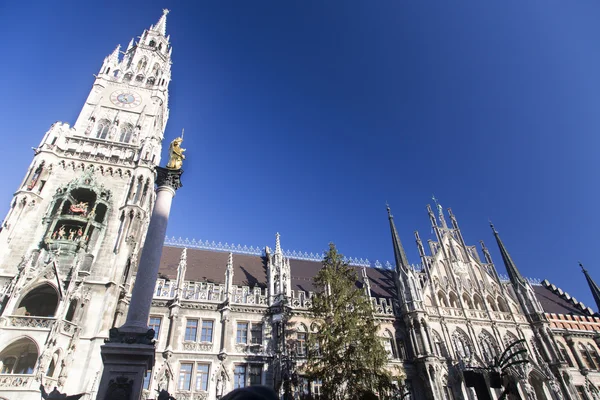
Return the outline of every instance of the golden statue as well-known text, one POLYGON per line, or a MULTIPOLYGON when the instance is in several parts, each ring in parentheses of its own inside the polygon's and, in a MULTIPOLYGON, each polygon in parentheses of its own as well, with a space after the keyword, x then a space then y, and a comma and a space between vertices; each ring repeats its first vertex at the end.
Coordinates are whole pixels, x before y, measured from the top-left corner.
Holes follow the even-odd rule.
POLYGON ((182 153, 186 150, 180 147, 183 140, 183 129, 181 137, 175 138, 171 143, 169 149, 169 160, 166 166, 167 169, 177 170, 181 169, 183 160, 186 158, 182 153))

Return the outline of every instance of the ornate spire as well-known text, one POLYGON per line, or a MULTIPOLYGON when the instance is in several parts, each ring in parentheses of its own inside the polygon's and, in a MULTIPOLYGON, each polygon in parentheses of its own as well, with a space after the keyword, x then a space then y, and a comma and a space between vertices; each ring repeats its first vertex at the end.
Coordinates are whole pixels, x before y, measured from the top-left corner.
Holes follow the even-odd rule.
POLYGON ((233 253, 230 252, 228 255, 228 260, 226 268, 227 268, 227 271, 233 271, 233 253))
POLYGON ((280 241, 280 234, 278 233, 276 233, 276 241, 275 250, 275 254, 282 254, 282 251, 280 241))
POLYGON ((394 250, 396 266, 396 269, 402 268, 404 271, 408 270, 409 266, 408 260, 404 250, 400 239, 396 229, 393 217, 389 205, 386 205, 387 209, 391 232, 394 250))
POLYGON ((371 288, 369 279, 367 274, 366 267, 363 267, 361 272, 363 281, 363 287, 365 291, 365 295, 368 297, 371 297, 371 288))
POLYGON ((515 264, 511 258, 498 234, 494 226, 490 220, 490 226, 493 232, 497 242, 506 269, 510 279, 513 284, 519 283, 523 285, 527 284, 527 282, 520 273, 517 268, 515 264))
POLYGON ((163 36, 166 36, 166 17, 167 15, 170 11, 167 9, 163 9, 163 14, 160 18, 156 25, 153 25, 150 29, 159 33, 163 36))
POLYGON ((580 266, 585 276, 597 306, 600 311, 600 288, 591 277, 581 262, 579 262, 579 266, 580 266))
POLYGON ((134 39, 132 38, 129 43, 127 47, 126 52, 127 54, 130 51, 134 44, 134 39))
POLYGON ((120 43, 109 56, 108 58, 111 63, 117 64, 119 61, 119 54, 121 46, 120 47, 120 43))

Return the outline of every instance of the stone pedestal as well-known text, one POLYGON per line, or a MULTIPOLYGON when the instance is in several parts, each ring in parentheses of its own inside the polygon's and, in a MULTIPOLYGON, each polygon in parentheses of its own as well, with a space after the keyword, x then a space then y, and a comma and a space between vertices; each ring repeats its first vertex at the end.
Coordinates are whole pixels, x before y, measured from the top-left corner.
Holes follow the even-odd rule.
POLYGON ((139 264, 126 321, 122 327, 111 329, 106 344, 101 347, 101 352, 104 368, 96 400, 140 400, 145 373, 154 366, 155 349, 153 340, 154 331, 148 328, 148 319, 157 278, 172 201, 176 190, 182 186, 180 180, 183 170, 173 170, 157 167, 157 195, 144 246, 141 253, 139 264))
POLYGON ((155 348, 153 344, 148 345, 140 344, 114 343, 108 343, 101 347, 101 352, 104 368, 101 381, 98 390, 97 400, 136 400, 141 398, 144 378, 147 371, 153 368, 155 348))

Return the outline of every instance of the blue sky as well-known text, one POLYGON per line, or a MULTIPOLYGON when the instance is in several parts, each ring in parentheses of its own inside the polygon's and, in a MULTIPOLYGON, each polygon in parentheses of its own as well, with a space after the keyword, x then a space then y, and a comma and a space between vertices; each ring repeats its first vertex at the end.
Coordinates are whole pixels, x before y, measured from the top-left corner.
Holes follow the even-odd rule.
POLYGON ((104 57, 157 21, 164 7, 170 8, 167 27, 174 49, 167 141, 186 128, 184 187, 176 194, 168 235, 249 245, 274 245, 275 232, 281 232, 284 248, 312 252, 321 251, 333 240, 345 255, 383 261, 394 258, 384 203, 390 203, 411 262, 419 262, 412 231, 418 230, 425 241, 432 236, 425 208, 434 193, 444 207, 453 207, 468 245, 485 240, 501 273, 504 269, 487 222, 492 219, 524 276, 546 278, 595 308, 577 263, 580 259, 600 282, 597 227, 600 223, 598 150, 600 146, 600 2, 590 1, 382 1, 217 1, 193 2, 137 1, 1 3, 0 8, 0 34, 4 38, 1 87, 3 180, 0 186, 0 211, 4 213, 31 160, 32 149, 55 120, 74 123, 104 57))

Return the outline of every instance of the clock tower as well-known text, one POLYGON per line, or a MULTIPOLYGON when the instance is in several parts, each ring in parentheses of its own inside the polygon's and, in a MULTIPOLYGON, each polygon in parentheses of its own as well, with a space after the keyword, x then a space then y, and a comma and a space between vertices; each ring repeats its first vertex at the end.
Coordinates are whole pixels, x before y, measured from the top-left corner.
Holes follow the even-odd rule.
POLYGON ((137 42, 132 39, 123 53, 119 46, 105 58, 76 121, 72 126, 63 122, 54 122, 34 151, 34 157, 23 181, 16 191, 8 213, 0 228, 0 343, 10 344, 0 354, 1 359, 12 360, 11 351, 15 353, 15 365, 2 367, 3 372, 13 368, 12 374, 33 374, 22 382, 14 382, 18 390, 11 395, 11 384, 0 385, 0 397, 39 398, 39 374, 44 375, 44 383, 70 393, 94 391, 94 376, 102 367, 99 348, 111 327, 122 324, 125 293, 130 289, 136 268, 137 255, 144 241, 154 197, 154 168, 159 164, 164 133, 169 114, 167 89, 171 79, 171 43, 166 28, 168 10, 164 10, 157 23, 144 31, 137 42))

